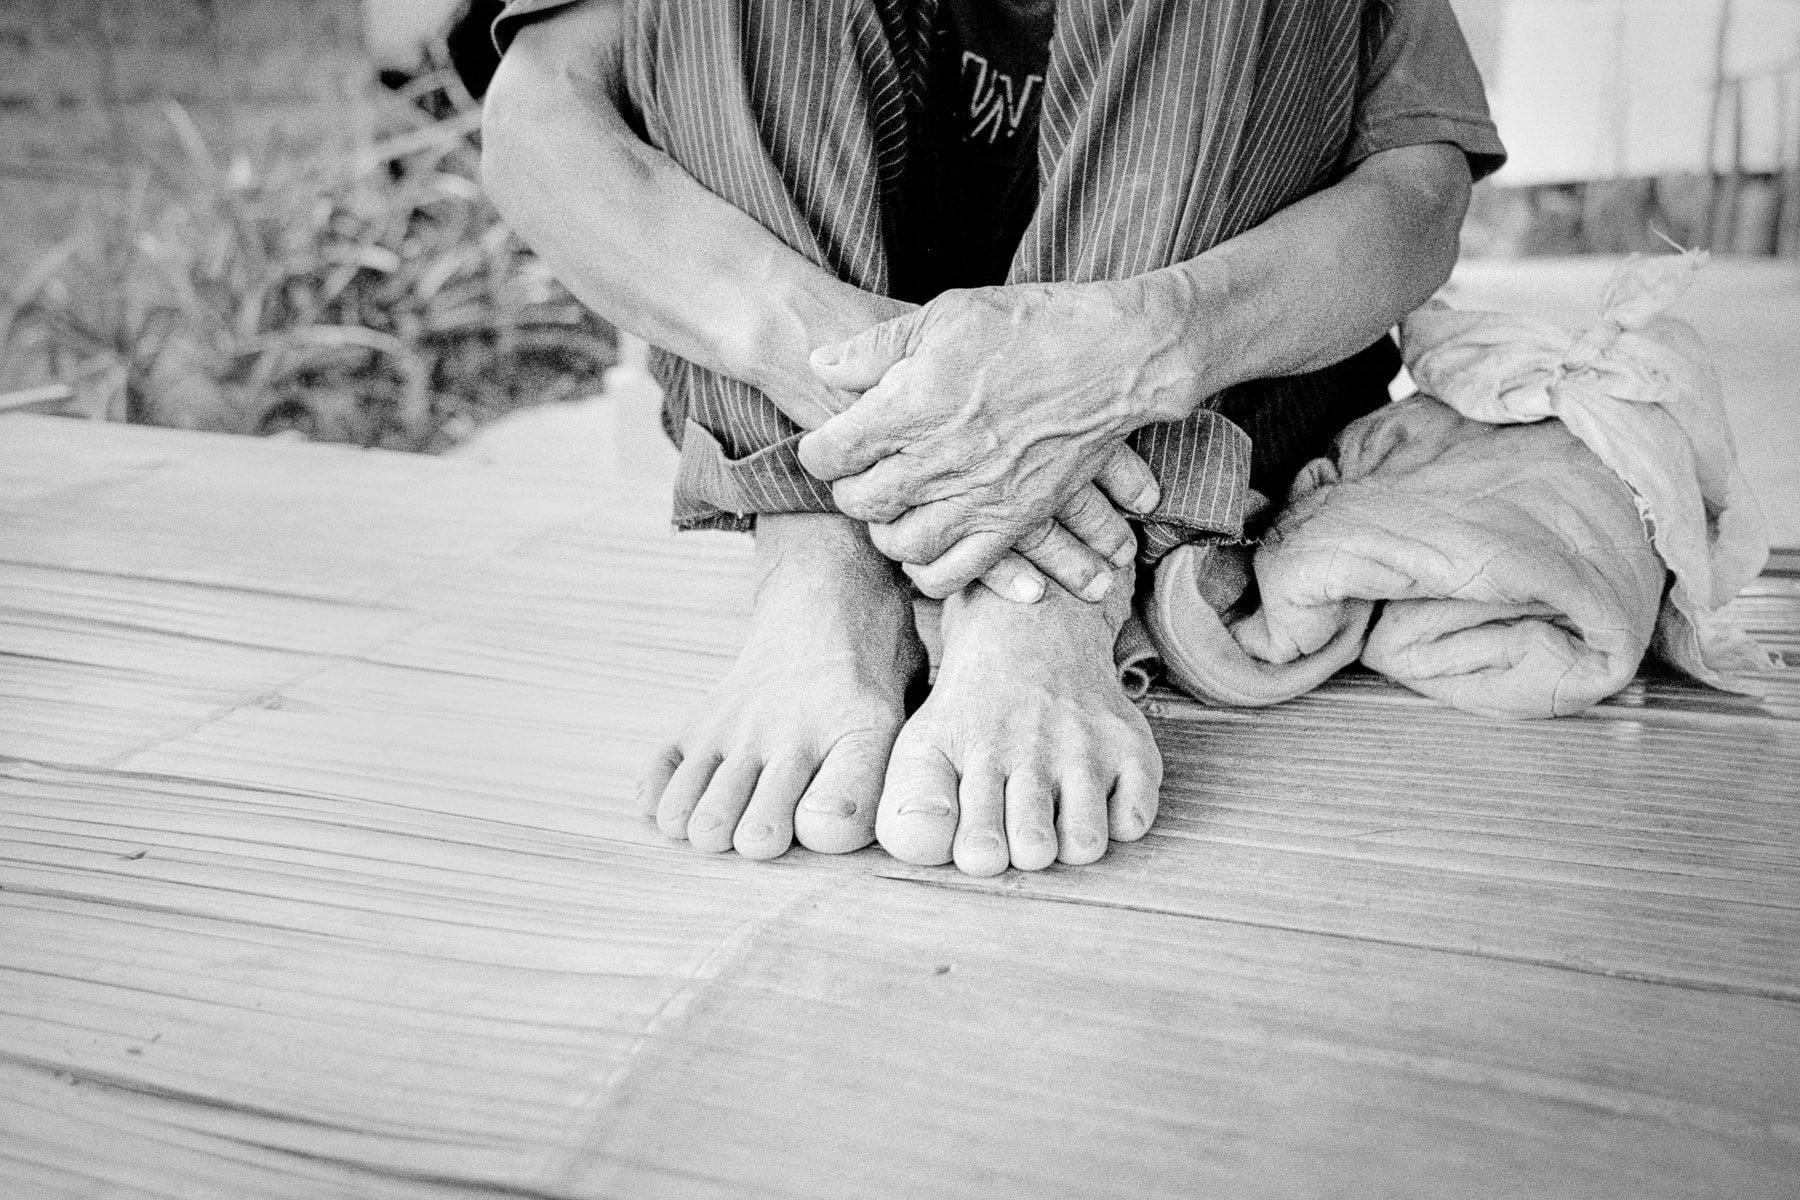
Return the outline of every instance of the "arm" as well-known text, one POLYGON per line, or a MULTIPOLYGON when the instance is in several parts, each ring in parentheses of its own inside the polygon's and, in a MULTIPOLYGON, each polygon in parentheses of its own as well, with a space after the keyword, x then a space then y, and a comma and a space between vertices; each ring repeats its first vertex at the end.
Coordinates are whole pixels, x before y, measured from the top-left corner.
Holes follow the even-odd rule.
POLYGON ((704 367, 755 385, 802 428, 812 428, 848 403, 811 373, 806 357, 814 347, 847 338, 912 307, 850 286, 810 262, 744 213, 708 191, 669 157, 641 141, 624 119, 623 12, 618 0, 589 0, 523 27, 509 46, 487 93, 483 117, 483 185, 505 218, 579 299, 617 326, 704 367))
MULTIPOLYGON (((1470 184, 1465 157, 1454 145, 1426 144, 1372 154, 1337 185, 1299 201, 1257 227, 1186 262, 1125 281, 979 289, 945 294, 925 307, 814 356, 820 379, 836 388, 865 392, 862 401, 803 440, 800 454, 811 472, 836 482, 834 493, 842 510, 878 525, 884 551, 907 562, 931 564, 974 529, 1004 535, 1039 522, 1087 479, 1113 443, 1146 423, 1181 420, 1218 391, 1242 381, 1315 369, 1367 346, 1437 289, 1450 274, 1470 184)), ((934 588, 961 586, 981 564, 962 556, 953 575, 930 578, 934 588)))
POLYGON ((1387 150, 1364 159, 1341 183, 1299 201, 1258 226, 1185 263, 1140 277, 1137 303, 1146 324, 1167 331, 1143 351, 1151 362, 1164 358, 1167 365, 1150 370, 1179 382, 1163 396, 1152 420, 1176 420, 1191 413, 1201 399, 1240 382, 1315 370, 1339 361, 1373 342, 1445 284, 1457 259, 1459 230, 1469 202, 1470 178, 1466 157, 1454 145, 1438 143, 1387 150))
MULTIPOLYGON (((520 29, 503 58, 486 95, 483 123, 483 184, 502 214, 580 300, 617 325, 695 363, 756 386, 802 428, 814 428, 854 399, 820 382, 807 358, 816 347, 842 341, 915 307, 847 284, 793 250, 749 216, 704 188, 668 156, 641 141, 625 119, 623 16, 619 0, 587 0, 520 29)), ((1091 487, 1074 494, 1047 520, 998 546, 979 542, 980 574, 1001 594, 1028 599, 1042 593, 1044 579, 1006 547, 1017 540, 1029 561, 1075 592, 1105 575, 1109 557, 1129 556, 1132 531, 1091 487)), ((1121 450, 1096 478, 1122 504, 1154 505, 1154 480, 1137 456, 1121 450)))

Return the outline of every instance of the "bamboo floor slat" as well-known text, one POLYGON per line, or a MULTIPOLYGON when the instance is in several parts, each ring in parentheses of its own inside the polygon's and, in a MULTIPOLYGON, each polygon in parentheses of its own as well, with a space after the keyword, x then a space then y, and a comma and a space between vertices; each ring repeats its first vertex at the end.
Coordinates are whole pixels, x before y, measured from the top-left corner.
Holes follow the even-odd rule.
MULTIPOLYGON (((0 1197, 822 1197, 1794 1197, 1800 1186, 1800 672, 1772 673, 1760 700, 1650 678, 1581 719, 1506 725, 1450 712, 1374 678, 1351 676, 1275 711, 1215 712, 1158 692, 1147 703, 1169 766, 1161 816, 1149 837, 1090 866, 978 881, 865 853, 750 863, 669 843, 631 810, 635 762, 729 664, 748 604, 744 539, 668 534, 665 498, 547 484, 460 462, 13 415, 0 418, 0 1197)), ((1776 572, 1738 603, 1739 619, 1800 662, 1800 578, 1776 572)))

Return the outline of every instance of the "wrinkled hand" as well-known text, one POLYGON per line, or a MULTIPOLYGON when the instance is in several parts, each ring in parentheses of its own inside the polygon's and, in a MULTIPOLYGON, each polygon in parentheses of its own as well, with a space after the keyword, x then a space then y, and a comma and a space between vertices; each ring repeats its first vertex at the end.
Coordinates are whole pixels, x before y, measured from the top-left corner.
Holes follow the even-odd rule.
MULTIPOLYGON (((1124 435, 1173 409, 1193 383, 1137 305, 1127 284, 1023 285, 946 292, 924 307, 813 354, 814 370, 823 383, 863 398, 801 440, 800 460, 816 476, 831 482, 841 511, 870 523, 876 547, 904 563, 924 591, 946 594, 981 576, 1015 543, 1031 549, 1049 542, 1051 558, 1068 557, 1051 519, 1059 514, 1097 529, 1126 525, 1091 482, 1130 512, 1147 513, 1157 502, 1155 482, 1141 460, 1121 445, 1124 435)), ((1072 592, 1094 600, 1104 593, 1105 581, 1074 585, 1052 571, 1072 592)))
POLYGON ((1122 495, 1147 513, 1159 498, 1154 476, 1140 457, 1121 442, 1092 483, 1082 486, 1054 517, 1016 537, 1004 532, 980 531, 967 534, 942 553, 930 556, 908 540, 908 530, 899 523, 870 524, 871 540, 878 550, 898 562, 922 593, 939 598, 947 597, 977 578, 1004 597, 1028 603, 1042 597, 1044 575, 1084 600, 1099 601, 1111 587, 1111 568, 1126 566, 1138 552, 1135 531, 1115 506, 1122 495))

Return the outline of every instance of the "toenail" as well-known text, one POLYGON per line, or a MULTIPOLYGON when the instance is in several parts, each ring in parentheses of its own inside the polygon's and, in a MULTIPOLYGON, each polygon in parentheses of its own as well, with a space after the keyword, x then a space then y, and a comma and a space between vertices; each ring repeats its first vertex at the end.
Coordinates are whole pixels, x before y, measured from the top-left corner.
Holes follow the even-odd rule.
POLYGON ((692 820, 693 826, 696 830, 707 831, 718 828, 721 823, 720 817, 715 814, 707 813, 695 815, 692 820))
POLYGON ((1097 602, 1106 595, 1112 585, 1112 576, 1108 573, 1103 573, 1096 576, 1083 590, 1081 594, 1084 599, 1090 602, 1097 602))
POLYGON ((948 815, 951 811, 951 806, 948 801, 940 799, 921 798, 908 801, 899 806, 897 811, 902 815, 920 815, 941 816, 948 815))
POLYGON ((1021 830, 1021 840, 1030 844, 1041 845, 1051 840, 1051 833, 1043 827, 1033 826, 1028 826, 1021 830))
POLYGON ((808 796, 802 806, 809 811, 827 815, 846 818, 856 816, 857 806, 853 800, 820 796, 808 796))
POLYGON ((758 841, 766 840, 774 836, 775 831, 772 825, 765 823, 758 823, 744 831, 746 839, 758 841))
POLYGON ((993 834, 985 833, 968 835, 965 840, 965 845, 971 849, 978 850, 996 850, 1000 848, 1000 839, 993 834))
POLYGON ((1086 849, 1091 848, 1100 842, 1099 836, 1091 830, 1083 829, 1071 834, 1070 839, 1076 847, 1086 849))

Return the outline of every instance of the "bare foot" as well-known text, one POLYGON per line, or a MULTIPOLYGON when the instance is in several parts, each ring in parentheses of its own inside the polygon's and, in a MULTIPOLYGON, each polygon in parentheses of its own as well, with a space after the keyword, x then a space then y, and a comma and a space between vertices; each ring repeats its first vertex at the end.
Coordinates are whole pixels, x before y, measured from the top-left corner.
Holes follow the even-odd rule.
POLYGON ((1111 652, 1132 591, 1127 569, 1102 604, 1086 604, 1054 586, 1037 604, 1019 605, 974 585, 946 602, 943 619, 945 653, 931 696, 901 731, 890 761, 876 825, 880 843, 897 858, 920 865, 954 861, 963 872, 988 876, 1011 866, 1034 871, 1054 862, 1087 863, 1102 857, 1110 837, 1121 841, 1141 838, 1155 817, 1161 779, 1161 759, 1144 716, 1122 694, 1111 652))
POLYGON ((750 638, 733 667, 679 736, 650 759, 639 783, 639 801, 665 834, 711 851, 734 849, 751 858, 775 858, 795 840, 812 850, 842 854, 872 842, 876 807, 889 754, 904 715, 905 688, 923 662, 907 590, 894 565, 872 547, 863 524, 824 513, 761 516, 755 554, 757 589, 750 638))

